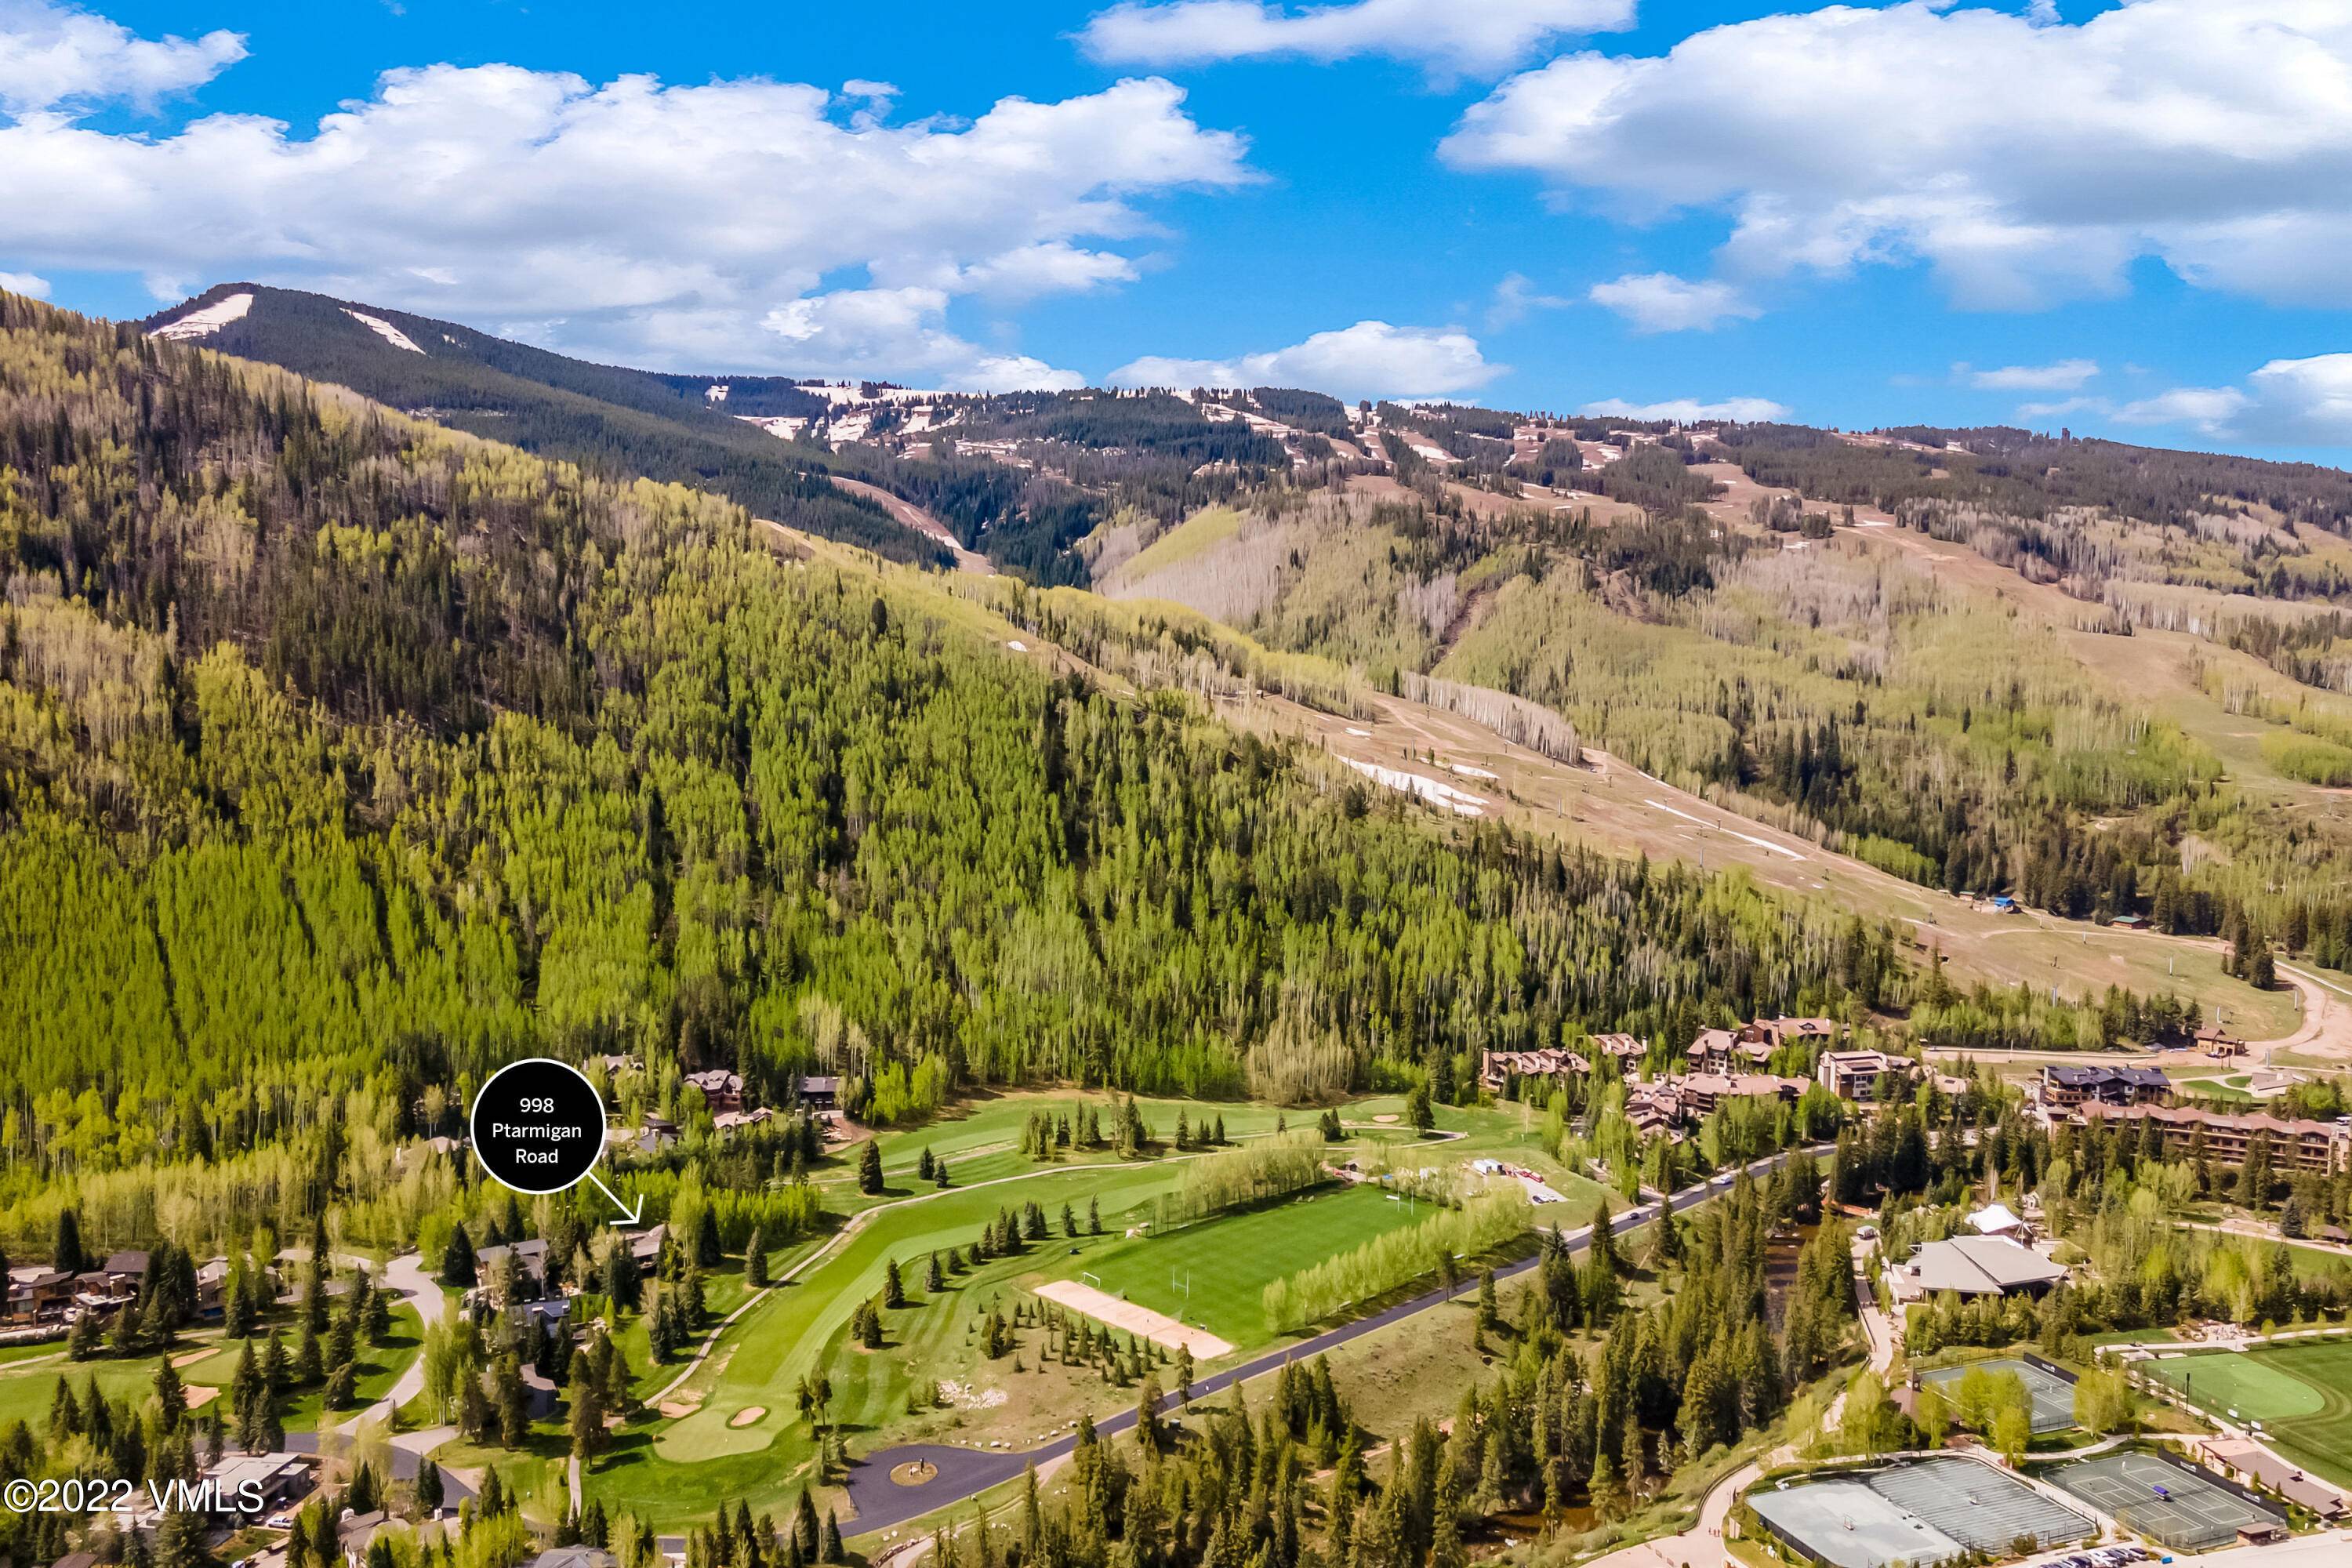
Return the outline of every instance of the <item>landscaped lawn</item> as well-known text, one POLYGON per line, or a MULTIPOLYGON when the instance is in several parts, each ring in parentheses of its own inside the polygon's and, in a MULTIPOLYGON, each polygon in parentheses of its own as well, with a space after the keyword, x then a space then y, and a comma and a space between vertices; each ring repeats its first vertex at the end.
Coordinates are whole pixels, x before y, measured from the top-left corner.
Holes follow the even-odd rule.
MULTIPOLYGON (((950 1113, 919 1126, 879 1133, 886 1181, 891 1187, 921 1190, 916 1174, 923 1149, 949 1161, 952 1182, 961 1186, 1048 1168, 1022 1156, 1019 1146, 1027 1119, 1034 1112, 1070 1116, 1075 1129, 1079 1110, 1093 1108, 1105 1139, 1116 1139, 1118 1111, 1125 1097, 1103 1093, 1014 1093, 974 1100, 960 1113, 950 1113)), ((1139 1097, 1138 1113, 1162 1145, 1172 1142, 1180 1112, 1196 1129, 1223 1119, 1229 1140, 1271 1133, 1282 1113, 1268 1106, 1139 1097)), ((1056 1164, 1114 1158, 1112 1148, 1082 1149, 1074 1145, 1057 1152, 1056 1164)), ((849 1180, 849 1172, 835 1172, 827 1176, 832 1184, 849 1180)), ((1300 1113, 1288 1119, 1296 1124, 1312 1113, 1300 1113)))
MULTIPOLYGON (((384 1395, 422 1350, 422 1325, 416 1309, 403 1300, 392 1306, 389 1334, 382 1345, 360 1347, 356 1402, 351 1411, 322 1413, 322 1390, 318 1386, 289 1391, 281 1413, 288 1430, 314 1429, 324 1413, 328 1426, 339 1425, 384 1395)), ((231 1384, 244 1350, 245 1341, 222 1339, 212 1354, 180 1368, 182 1380, 192 1386, 225 1389, 231 1384)), ((290 1358, 300 1331, 282 1321, 276 1325, 282 1333, 290 1358)), ((260 1355, 267 1334, 256 1338, 255 1352, 260 1355)))
MULTIPOLYGON (((1018 1141, 1029 1112, 1095 1104, 1108 1135, 1117 1101, 1105 1095, 1021 1094, 982 1100, 968 1113, 882 1136, 887 1203, 796 1279, 754 1303, 673 1398, 699 1407, 675 1420, 646 1412, 631 1422, 585 1482, 612 1515, 631 1514, 666 1531, 744 1500, 755 1511, 783 1509, 814 1477, 813 1429, 795 1406, 798 1383, 822 1370, 835 1387, 830 1416, 849 1436, 853 1452, 910 1440, 999 1441, 1024 1447, 1086 1412, 1100 1413, 1133 1399, 1091 1369, 1040 1359, 1045 1337, 1034 1325, 1016 1329, 1017 1350, 992 1363, 978 1354, 976 1327, 992 1304, 1012 1315, 1026 1280, 1071 1276, 1131 1244, 1120 1234, 1179 1182, 1184 1166, 1168 1145, 1180 1105, 1194 1127, 1222 1115, 1231 1139, 1272 1132, 1278 1114, 1273 1108, 1168 1100, 1138 1101, 1160 1146, 1150 1158, 1122 1163, 1109 1150, 1067 1151, 1049 1164, 1022 1159, 1018 1141), (1051 1240, 951 1280, 937 1300, 920 1289, 929 1253, 971 1245, 999 1211, 1035 1201, 1055 1224, 1051 1240), (887 1342, 880 1352, 855 1346, 845 1331, 853 1310, 881 1289, 886 1263, 898 1260, 911 1304, 886 1314, 887 1342), (1073 1243, 1060 1234, 1059 1211, 1066 1201, 1083 1224, 1090 1197, 1098 1204, 1105 1233, 1073 1243), (955 1185, 939 1192, 913 1176, 923 1147, 950 1159, 955 1185), (961 1384, 964 1401, 936 1408, 922 1398, 938 1380, 961 1384)), ((1416 1150, 1398 1163, 1445 1168, 1492 1151, 1537 1169, 1573 1201, 1555 1211, 1570 1228, 1585 1222, 1600 1189, 1540 1154, 1541 1116, 1438 1107, 1439 1125, 1469 1136, 1416 1150)), ((1306 1266, 1385 1226, 1386 1199, 1367 1194, 1327 1211, 1344 1224, 1316 1236, 1301 1232, 1288 1258, 1268 1244, 1244 1280, 1220 1252, 1213 1270, 1195 1263, 1195 1303, 1211 1275, 1231 1275, 1221 1331, 1242 1345, 1265 1341, 1235 1315, 1255 1317, 1265 1278, 1306 1266)), ((1339 1159, 1379 1142, 1396 1152, 1414 1140, 1401 1096, 1341 1107, 1351 1144, 1333 1146, 1339 1159)), ((1165 1283, 1163 1242, 1139 1247, 1129 1266, 1165 1283)), ((850 1197, 845 1169, 826 1171, 828 1206, 850 1197)), ((1281 1208, 1237 1221, 1286 1225, 1281 1208)), ((1294 1129, 1313 1124, 1311 1110, 1288 1114, 1294 1129)))
MULTIPOLYGON (((1066 1200, 1082 1218, 1090 1197, 1098 1202, 1106 1223, 1174 1184, 1182 1166, 1158 1160, 1127 1163, 1056 1165, 1018 1183, 974 1189, 959 1184, 936 1196, 884 1209, 798 1281, 772 1290, 738 1322, 680 1394, 703 1400, 696 1414, 676 1420, 634 1423, 587 1483, 612 1513, 632 1512, 660 1526, 707 1516, 719 1502, 746 1499, 756 1511, 785 1504, 808 1477, 812 1433, 795 1407, 800 1379, 822 1368, 835 1385, 832 1419, 866 1434, 905 1420, 908 1394, 917 1382, 952 1374, 985 1288, 964 1276, 943 1301, 929 1301, 920 1289, 929 1253, 971 1245, 1000 1209, 1035 1200, 1055 1218, 1066 1200), (918 1308, 888 1314, 892 1347, 876 1354, 847 1344, 845 1328, 856 1306, 880 1292, 886 1264, 895 1258, 918 1308), (755 1406, 764 1415, 743 1426, 731 1425, 740 1413, 755 1406)), ((1036 1267, 1047 1247, 1067 1248, 1059 1237, 987 1271, 1002 1279, 1036 1267)))
POLYGON ((1076 1279, 1083 1273, 1107 1292, 1207 1329, 1242 1351, 1257 1348, 1275 1337, 1262 1309, 1265 1285, 1437 1211, 1430 1205, 1395 1201, 1375 1185, 1320 1188, 1305 1197, 1208 1220, 1163 1236, 1125 1239, 1099 1253, 1059 1260, 1041 1279, 1076 1279))
POLYGON ((2263 1416, 2265 1435, 2294 1459, 2340 1486, 2352 1486, 2352 1341, 2278 1346, 2252 1352, 2252 1358, 2272 1376, 2294 1380, 2319 1399, 2317 1409, 2273 1420, 2263 1416))
POLYGON ((152 1389, 159 1360, 152 1355, 127 1362, 103 1356, 84 1363, 60 1362, 32 1366, 0 1375, 0 1426, 20 1418, 29 1423, 37 1432, 46 1429, 58 1378, 65 1376, 78 1399, 82 1398, 91 1377, 110 1402, 129 1396, 143 1402, 152 1389))
POLYGON ((2151 1364, 2149 1370, 2161 1381, 2185 1390, 2195 1403, 2208 1409, 2234 1414, 2249 1420, 2269 1421, 2316 1414, 2324 1407, 2325 1398, 2316 1387, 2282 1370, 2270 1359, 2279 1352, 2243 1353, 2224 1352, 2164 1360, 2151 1364))

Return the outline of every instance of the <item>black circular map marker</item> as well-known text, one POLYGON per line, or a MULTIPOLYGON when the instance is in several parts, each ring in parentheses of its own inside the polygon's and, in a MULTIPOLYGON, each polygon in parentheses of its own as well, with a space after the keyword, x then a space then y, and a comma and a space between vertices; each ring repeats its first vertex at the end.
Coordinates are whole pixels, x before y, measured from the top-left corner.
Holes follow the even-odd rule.
POLYGON ((604 1152, 606 1126, 604 1101, 585 1078, 571 1065, 549 1058, 529 1058, 509 1064, 492 1076, 477 1094, 469 1121, 473 1146, 483 1167, 496 1181, 529 1194, 554 1194, 570 1188, 588 1175, 604 1152))

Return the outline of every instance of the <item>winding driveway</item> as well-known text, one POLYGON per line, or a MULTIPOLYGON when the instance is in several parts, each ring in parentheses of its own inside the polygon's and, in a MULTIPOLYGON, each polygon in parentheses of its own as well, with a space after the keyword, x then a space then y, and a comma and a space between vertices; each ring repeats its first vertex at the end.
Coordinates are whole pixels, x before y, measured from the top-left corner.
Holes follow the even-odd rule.
MULTIPOLYGON (((1029 1464, 1044 1466, 1074 1451, 1077 1439, 1074 1434, 1026 1451, 1001 1452, 936 1444, 908 1445, 877 1450, 852 1462, 844 1488, 856 1514, 855 1531, 861 1534, 898 1526, 1017 1478, 1029 1464), (920 1486, 901 1486, 888 1479, 896 1468, 919 1461, 935 1467, 934 1478, 920 1486)), ((1277 1371, 1286 1363, 1305 1360, 1444 1304, 1460 1291, 1433 1289, 1195 1382, 1192 1399, 1206 1399, 1237 1384, 1277 1371)), ((1680 1213, 1727 1189, 1731 1182, 1727 1173, 1675 1193, 1667 1202, 1680 1213)), ((1660 1205, 1654 1200, 1628 1208, 1611 1218, 1612 1234, 1622 1234, 1655 1217, 1660 1205)), ((1096 1422, 1097 1436, 1111 1437, 1134 1426, 1138 1413, 1129 1407, 1096 1422)), ((1498 1279, 1515 1277, 1537 1268, 1541 1252, 1495 1270, 1498 1279)), ((1750 1173, 1768 1173, 1796 1151, 1786 1151, 1749 1163, 1750 1173)), ((1590 1243, 1591 1226, 1561 1234, 1571 1253, 1590 1243)), ((1181 1402, 1171 1393, 1161 1397, 1161 1412, 1177 1409, 1181 1402)), ((1811 1151, 1818 1157, 1832 1152, 1832 1145, 1820 1145, 1811 1151)))

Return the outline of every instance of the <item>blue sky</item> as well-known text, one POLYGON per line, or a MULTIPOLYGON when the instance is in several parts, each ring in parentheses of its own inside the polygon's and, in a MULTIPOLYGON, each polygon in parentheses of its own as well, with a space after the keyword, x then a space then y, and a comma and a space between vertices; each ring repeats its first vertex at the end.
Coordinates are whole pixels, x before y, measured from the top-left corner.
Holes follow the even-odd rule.
POLYGON ((1841 9, 1602 0, 1350 0, 1317 9, 1221 0, 1068 4, 832 6, 219 0, 0 0, 0 272, 78 309, 133 316, 227 277, 253 277, 448 317, 592 356, 669 368, 859 374, 955 385, 1181 380, 1286 381, 1352 395, 1454 395, 1519 408, 1692 406, 1841 425, 2008 423, 2340 461, 2352 447, 2352 281, 2338 260, 2352 232, 2352 18, 2338 0, 2030 0, 1841 9))

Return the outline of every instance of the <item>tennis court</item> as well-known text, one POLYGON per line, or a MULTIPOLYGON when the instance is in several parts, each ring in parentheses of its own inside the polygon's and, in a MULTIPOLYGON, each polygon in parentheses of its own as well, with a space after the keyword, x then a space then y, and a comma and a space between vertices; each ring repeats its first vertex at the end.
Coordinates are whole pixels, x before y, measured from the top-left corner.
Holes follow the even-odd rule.
POLYGON ((2245 1496, 2209 1472, 2179 1460, 2152 1453, 2123 1452, 2060 1465, 2044 1473, 2047 1480, 2136 1531, 2152 1537, 2175 1551, 2203 1551, 2233 1541, 2242 1527, 2287 1524, 2287 1516, 2245 1496))
POLYGON ((2094 1523, 1990 1466, 1970 1459, 1953 1458, 1896 1463, 1883 1469, 1751 1491, 1745 1500, 1779 1537, 1802 1553, 1843 1568, 1897 1568, 1939 1562, 1973 1551, 2004 1553, 2021 1537, 2046 1545, 2084 1540, 2095 1533, 2094 1523))
POLYGON ((2032 1405, 2031 1430, 2037 1435, 2066 1429, 2074 1425, 2073 1384, 2042 1367, 2017 1358, 2000 1358, 1921 1371, 1920 1382, 1937 1385, 1942 1394, 1957 1402, 1958 1383, 1969 1372, 1979 1371, 1994 1375, 2008 1373, 2017 1375, 2024 1384, 2032 1405))

